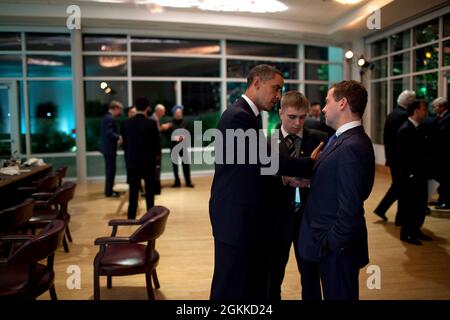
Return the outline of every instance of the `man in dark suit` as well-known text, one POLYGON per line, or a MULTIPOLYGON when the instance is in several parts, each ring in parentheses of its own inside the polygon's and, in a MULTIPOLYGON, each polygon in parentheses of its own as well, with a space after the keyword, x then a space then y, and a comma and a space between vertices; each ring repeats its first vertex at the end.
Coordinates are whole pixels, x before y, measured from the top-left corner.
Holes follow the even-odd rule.
POLYGON ((439 210, 450 210, 450 148, 448 147, 450 144, 450 114, 448 111, 448 102, 444 97, 439 97, 434 100, 432 104, 436 113, 436 117, 431 124, 432 129, 432 133, 431 137, 432 141, 431 160, 433 171, 433 176, 439 183, 438 191, 439 197, 437 202, 435 208, 439 210))
MULTIPOLYGON (((301 217, 309 191, 309 180, 283 176, 272 176, 270 189, 272 193, 271 198, 271 208, 272 234, 270 258, 271 262, 269 283, 271 300, 281 300, 281 287, 283 280, 292 242, 294 243, 297 265, 301 273, 302 289, 302 300, 309 300, 321 299, 320 279, 317 268, 313 269, 304 269, 298 254, 297 241, 301 217), (310 276, 308 272, 316 272, 310 276)), ((303 127, 308 113, 309 102, 305 95, 297 91, 289 91, 282 98, 279 112, 281 123, 277 138, 279 142, 279 153, 289 157, 309 156, 321 141, 326 142, 327 134, 321 131, 303 127)))
MULTIPOLYGON (((214 271, 211 288, 211 299, 216 300, 268 299, 268 274, 269 260, 268 255, 269 227, 270 223, 264 201, 268 197, 266 183, 268 176, 261 175, 262 162, 258 159, 256 163, 250 160, 255 154, 251 151, 259 150, 261 146, 258 141, 253 144, 247 138, 243 144, 245 154, 238 154, 236 144, 237 137, 226 138, 230 131, 235 133, 244 132, 262 137, 262 124, 260 112, 264 110, 270 111, 279 100, 284 81, 280 71, 270 65, 258 65, 249 72, 247 79, 247 88, 244 95, 233 103, 222 115, 217 127, 223 140, 223 144, 216 143, 215 151, 216 157, 215 172, 211 190, 209 209, 214 239, 214 271), (233 158, 222 163, 218 162, 217 153, 224 155, 233 154, 233 158), (238 159, 243 161, 239 164, 238 159)), ((312 157, 292 160, 295 165, 284 171, 292 176, 308 175, 312 167, 312 157)), ((282 160, 280 168, 285 165, 282 160)))
POLYGON ((407 112, 409 117, 400 128, 397 137, 397 147, 400 169, 398 209, 399 222, 402 227, 400 235, 401 240, 411 244, 421 245, 420 240, 431 240, 431 237, 425 235, 421 232, 420 228, 423 224, 427 210, 428 191, 427 172, 427 149, 425 128, 419 125, 426 118, 428 107, 426 101, 421 100, 417 100, 408 106, 407 112))
MULTIPOLYGON (((387 117, 384 128, 384 141, 386 164, 390 169, 392 179, 392 183, 387 192, 374 211, 374 213, 380 217, 385 221, 387 221, 386 212, 398 198, 399 188, 399 161, 397 151, 397 136, 399 128, 408 119, 407 108, 416 98, 415 92, 410 90, 404 90, 398 97, 397 101, 398 105, 387 117)), ((398 214, 396 214, 396 224, 399 225, 398 214)))
POLYGON ((109 105, 109 111, 102 117, 101 124, 101 137, 100 150, 104 158, 105 164, 105 186, 104 193, 106 197, 118 197, 117 193, 113 191, 114 182, 116 170, 116 154, 118 145, 122 144, 122 139, 117 130, 114 118, 119 117, 122 110, 122 104, 117 101, 111 101, 109 105))
POLYGON ((149 107, 149 101, 145 98, 138 98, 136 101, 137 114, 133 117, 124 122, 122 128, 123 144, 129 189, 129 197, 128 218, 133 219, 136 217, 137 205, 141 180, 143 178, 145 185, 145 192, 147 211, 154 206, 154 194, 156 167, 156 160, 160 146, 159 133, 156 122, 154 120, 147 118, 147 114, 149 107))
POLYGON ((302 219, 298 242, 300 254, 305 263, 318 263, 324 299, 329 300, 357 300, 359 296, 359 269, 368 263, 368 247, 367 230, 364 215, 364 202, 368 197, 373 187, 375 172, 375 158, 371 141, 361 124, 361 119, 367 103, 367 91, 361 84, 355 81, 343 81, 332 86, 328 92, 324 109, 327 124, 336 130, 336 134, 330 138, 313 169, 310 191, 302 219))

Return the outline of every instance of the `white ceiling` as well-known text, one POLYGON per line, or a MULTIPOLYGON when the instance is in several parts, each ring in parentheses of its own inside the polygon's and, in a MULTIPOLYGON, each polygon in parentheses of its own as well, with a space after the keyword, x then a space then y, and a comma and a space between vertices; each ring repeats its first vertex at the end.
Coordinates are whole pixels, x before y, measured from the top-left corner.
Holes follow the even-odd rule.
POLYGON ((147 30, 163 32, 204 34, 208 37, 215 33, 218 37, 251 38, 268 39, 274 41, 286 41, 299 40, 313 42, 341 43, 350 41, 356 37, 364 37, 377 31, 367 30, 366 19, 373 11, 373 5, 381 9, 381 29, 411 18, 438 6, 448 5, 449 1, 443 0, 364 0, 356 5, 343 5, 330 0, 280 0, 290 8, 284 12, 265 14, 210 12, 193 9, 181 9, 167 8, 161 13, 152 13, 143 5, 137 5, 128 0, 124 3, 104 3, 86 0, 0 0, 0 26, 5 25, 59 25, 63 27, 67 16, 66 9, 68 5, 75 4, 80 5, 82 28, 99 28, 106 29, 117 28, 129 30, 147 30))

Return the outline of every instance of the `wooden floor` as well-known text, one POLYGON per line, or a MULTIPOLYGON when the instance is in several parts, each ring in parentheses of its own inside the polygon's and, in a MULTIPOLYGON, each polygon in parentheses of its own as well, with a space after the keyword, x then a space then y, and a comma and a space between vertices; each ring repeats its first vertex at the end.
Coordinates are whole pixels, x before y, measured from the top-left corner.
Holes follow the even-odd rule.
MULTIPOLYGON (((366 203, 366 215, 369 234, 370 264, 379 266, 381 273, 381 288, 369 290, 366 283, 370 275, 365 267, 360 274, 360 299, 450 299, 450 214, 438 214, 434 212, 425 219, 424 232, 435 239, 420 246, 413 246, 399 241, 399 228, 393 225, 394 205, 388 213, 389 221, 383 224, 372 212, 390 183, 390 178, 384 171, 378 170, 375 185, 371 196, 366 203)), ((171 181, 163 181, 164 188, 162 194, 156 198, 156 204, 167 206, 171 210, 166 231, 157 242, 157 248, 161 256, 160 264, 157 269, 161 286, 156 292, 156 299, 208 299, 213 267, 213 242, 208 212, 208 205, 211 177, 194 177, 195 189, 184 188, 178 189, 169 188, 171 181)), ((110 235, 110 228, 106 225, 109 219, 125 217, 125 213, 119 216, 114 213, 120 200, 114 198, 104 198, 102 194, 103 183, 92 182, 77 187, 76 199, 69 205, 72 216, 70 227, 74 239, 70 246, 70 253, 64 253, 62 248, 57 251, 55 264, 56 274, 55 286, 59 299, 93 299, 93 259, 99 248, 93 245, 95 237, 110 235), (81 288, 69 290, 66 284, 69 275, 66 270, 72 265, 78 266, 81 271, 81 288)), ((101 279, 101 299, 147 299, 144 275, 113 278, 113 289, 106 289, 106 279, 101 279)), ((299 276, 291 249, 291 257, 287 268, 282 295, 283 299, 300 300, 299 276)), ((121 230, 127 235, 131 227, 127 227, 121 230)), ((49 299, 48 292, 38 299, 49 299)))

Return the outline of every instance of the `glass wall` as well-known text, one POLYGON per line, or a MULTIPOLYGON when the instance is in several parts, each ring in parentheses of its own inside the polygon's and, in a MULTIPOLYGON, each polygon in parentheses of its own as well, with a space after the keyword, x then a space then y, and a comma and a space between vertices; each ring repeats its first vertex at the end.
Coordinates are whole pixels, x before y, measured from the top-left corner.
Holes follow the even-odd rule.
POLYGON ((434 99, 445 92, 444 88, 438 88, 442 82, 440 78, 450 66, 450 13, 441 16, 392 34, 388 34, 383 38, 369 43, 371 56, 370 60, 374 65, 374 69, 370 72, 371 118, 372 129, 371 131, 373 143, 383 144, 382 133, 386 116, 390 112, 397 107, 397 97, 405 89, 415 90, 418 98, 425 99, 429 104, 429 115, 435 115, 431 103, 434 99))

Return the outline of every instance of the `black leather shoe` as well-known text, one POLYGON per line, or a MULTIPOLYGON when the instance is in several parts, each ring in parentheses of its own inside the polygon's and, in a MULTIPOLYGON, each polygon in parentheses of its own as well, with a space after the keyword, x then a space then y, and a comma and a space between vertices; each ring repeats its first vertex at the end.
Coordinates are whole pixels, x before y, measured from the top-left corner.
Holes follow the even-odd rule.
POLYGON ((186 187, 193 188, 194 188, 194 184, 190 183, 192 184, 186 184, 186 187))
POLYGON ((384 215, 386 214, 382 214, 374 211, 374 215, 375 214, 381 218, 382 220, 386 221, 389 219, 384 215))
POLYGON ((120 194, 117 192, 113 192, 109 195, 106 195, 106 197, 112 197, 116 198, 120 197, 120 194))
POLYGON ((416 238, 420 240, 427 241, 429 241, 434 240, 429 236, 425 235, 422 231, 419 230, 416 235, 416 238))
POLYGON ((400 237, 401 240, 410 244, 417 245, 422 245, 422 242, 421 242, 417 239, 413 237, 410 235, 404 235, 400 237))
POLYGON ((435 208, 435 209, 440 210, 450 210, 450 204, 446 202, 442 202, 440 205, 436 205, 435 208))
POLYGON ((176 183, 171 186, 173 188, 177 188, 181 187, 181 184, 176 183))

